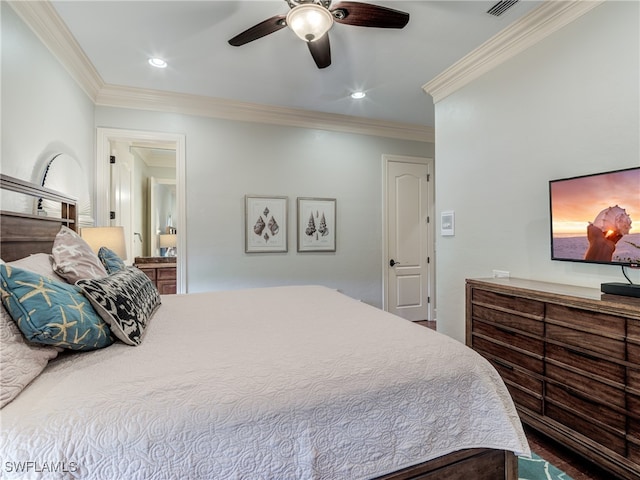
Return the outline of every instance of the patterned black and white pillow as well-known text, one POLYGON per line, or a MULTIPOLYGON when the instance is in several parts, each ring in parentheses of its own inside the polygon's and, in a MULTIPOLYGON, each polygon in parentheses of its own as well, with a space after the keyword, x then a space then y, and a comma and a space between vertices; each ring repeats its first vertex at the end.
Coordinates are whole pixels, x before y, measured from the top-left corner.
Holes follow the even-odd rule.
POLYGON ((129 266, 107 277, 96 279, 90 279, 80 280, 76 282, 103 320, 107 323, 114 334, 125 343, 134 346, 140 344, 146 327, 151 318, 161 303, 160 297, 156 288, 144 272, 133 266, 129 266))

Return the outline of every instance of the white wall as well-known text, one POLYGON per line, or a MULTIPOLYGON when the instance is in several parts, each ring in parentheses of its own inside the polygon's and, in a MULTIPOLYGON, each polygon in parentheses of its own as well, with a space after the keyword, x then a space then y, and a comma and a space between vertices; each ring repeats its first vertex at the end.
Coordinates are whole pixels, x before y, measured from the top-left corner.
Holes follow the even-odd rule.
POLYGON ((185 133, 187 142, 187 235, 188 247, 187 284, 190 291, 297 283, 319 283, 341 289, 350 295, 376 305, 381 306, 382 216, 381 156, 385 154, 433 156, 433 144, 376 138, 368 136, 253 124, 95 106, 57 61, 6 3, 2 2, 2 139, 0 172, 32 181, 37 180, 41 167, 51 153, 65 152, 79 159, 94 195, 95 126, 185 133), (250 255, 244 253, 244 194, 289 195, 289 250, 288 254, 250 255), (297 196, 335 197, 338 202, 338 252, 329 254, 297 254, 295 240, 295 200, 297 196))
MULTIPOLYGON (((512 276, 599 288, 601 282, 625 281, 619 267, 550 261, 548 180, 640 165, 639 79, 639 2, 609 1, 536 45, 436 104, 436 207, 438 211, 455 210, 456 237, 436 237, 438 329, 460 340, 464 340, 464 285, 466 277, 489 277, 494 269, 509 270, 512 276)), ((640 281, 640 271, 632 271, 633 281, 640 281)))
POLYGON ((2 132, 0 169, 2 173, 30 181, 38 181, 46 160, 54 153, 66 153, 78 159, 93 192, 94 166, 94 104, 58 62, 5 2, 0 2, 1 24, 1 120, 2 132))
POLYGON ((192 116, 148 112, 96 106, 96 126, 186 134, 187 253, 187 285, 189 292, 258 286, 309 283, 328 285, 376 306, 381 306, 382 222, 382 154, 433 156, 433 144, 378 138, 369 136, 210 119, 192 116), (245 194, 289 196, 288 254, 244 254, 244 198, 245 194), (299 196, 337 198, 337 253, 296 253, 296 200, 299 196))

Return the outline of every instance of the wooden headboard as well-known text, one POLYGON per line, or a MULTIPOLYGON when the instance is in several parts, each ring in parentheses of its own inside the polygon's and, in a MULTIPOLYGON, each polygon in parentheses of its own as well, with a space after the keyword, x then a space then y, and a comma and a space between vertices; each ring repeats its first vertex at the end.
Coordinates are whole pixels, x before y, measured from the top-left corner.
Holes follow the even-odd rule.
POLYGON ((4 210, 0 211, 0 258, 7 262, 19 259, 34 253, 50 253, 56 235, 63 224, 75 231, 77 227, 76 199, 62 193, 19 179, 2 174, 0 174, 0 189, 15 192, 32 197, 35 206, 40 198, 61 203, 61 217, 44 216, 44 212, 34 209, 34 213, 13 212, 4 210))

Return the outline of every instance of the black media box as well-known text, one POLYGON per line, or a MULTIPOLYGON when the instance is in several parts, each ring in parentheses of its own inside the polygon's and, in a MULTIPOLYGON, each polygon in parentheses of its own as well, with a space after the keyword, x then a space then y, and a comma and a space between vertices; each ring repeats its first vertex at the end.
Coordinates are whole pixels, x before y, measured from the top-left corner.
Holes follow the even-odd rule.
POLYGON ((610 294, 636 297, 640 297, 640 285, 636 284, 622 283, 617 283, 614 282, 610 283, 601 283, 601 290, 603 293, 610 294))

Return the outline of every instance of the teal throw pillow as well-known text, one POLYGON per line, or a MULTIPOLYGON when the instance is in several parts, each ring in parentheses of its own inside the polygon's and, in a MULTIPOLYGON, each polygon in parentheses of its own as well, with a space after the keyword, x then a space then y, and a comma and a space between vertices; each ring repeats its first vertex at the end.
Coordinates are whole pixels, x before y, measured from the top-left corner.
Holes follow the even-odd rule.
POLYGON ((10 315, 26 338, 31 342, 52 345, 74 350, 91 350, 108 346, 114 341, 108 326, 96 312, 79 288, 29 271, 3 264, 0 267, 1 293, 2 301, 10 315))
POLYGON ((115 273, 125 268, 125 264, 123 261, 115 252, 108 248, 103 246, 99 249, 98 253, 98 257, 104 266, 106 270, 109 274, 115 273))

